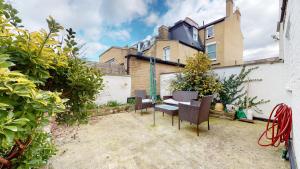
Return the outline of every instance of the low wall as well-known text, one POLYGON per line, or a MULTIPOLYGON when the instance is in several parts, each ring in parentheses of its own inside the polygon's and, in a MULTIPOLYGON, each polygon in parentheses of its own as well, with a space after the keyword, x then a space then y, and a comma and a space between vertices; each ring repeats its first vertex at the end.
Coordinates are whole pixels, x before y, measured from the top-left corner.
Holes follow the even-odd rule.
POLYGON ((97 96, 95 102, 98 105, 105 104, 109 101, 116 101, 119 103, 125 103, 127 102, 127 98, 130 97, 131 91, 131 77, 129 76, 103 76, 104 83, 105 87, 104 88, 97 96))
MULTIPOLYGON (((291 102, 289 98, 290 98, 289 94, 286 89, 286 85, 288 80, 286 73, 287 69, 283 63, 267 63, 265 64, 255 64, 247 66, 247 68, 258 66, 259 68, 253 71, 249 75, 249 79, 262 79, 262 81, 253 82, 249 83, 248 88, 248 95, 253 97, 258 95, 258 99, 270 100, 270 102, 265 104, 259 105, 258 108, 262 110, 262 113, 255 113, 253 116, 263 118, 268 118, 269 115, 273 107, 277 104, 282 102, 290 105, 291 102)), ((170 81, 175 78, 176 74, 162 74, 160 78, 161 78, 161 92, 160 92, 162 96, 171 94, 170 85, 170 81)), ((231 67, 217 68, 213 70, 220 78, 228 77, 232 74, 238 74, 241 70, 243 66, 234 66, 236 67, 231 67)))

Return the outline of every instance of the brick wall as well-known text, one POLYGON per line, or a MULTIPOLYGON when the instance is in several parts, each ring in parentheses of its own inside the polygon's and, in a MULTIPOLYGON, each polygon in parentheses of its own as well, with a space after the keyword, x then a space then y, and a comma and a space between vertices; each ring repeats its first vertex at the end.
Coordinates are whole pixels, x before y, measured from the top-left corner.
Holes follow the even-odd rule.
MULTIPOLYGON (((134 91, 137 90, 146 90, 149 95, 150 83, 150 65, 149 61, 137 59, 135 57, 131 57, 130 59, 130 63, 129 67, 131 79, 131 95, 134 96, 134 91)), ((180 68, 177 66, 168 65, 164 64, 157 63, 156 66, 157 90, 157 94, 161 93, 160 92, 160 74, 162 73, 166 73, 179 72, 180 68)))

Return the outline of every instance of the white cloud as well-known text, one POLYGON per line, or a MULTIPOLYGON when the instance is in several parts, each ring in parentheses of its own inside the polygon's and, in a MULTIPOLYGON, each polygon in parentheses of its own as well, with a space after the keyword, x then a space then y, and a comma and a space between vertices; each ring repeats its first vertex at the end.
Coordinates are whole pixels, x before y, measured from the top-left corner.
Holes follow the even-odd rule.
POLYGON ((84 0, 86 1, 78 0, 28 0, 24 1, 16 0, 6 0, 9 2, 20 12, 19 14, 23 21, 24 26, 28 29, 32 31, 38 30, 42 28, 48 28, 45 19, 50 15, 53 17, 66 28, 72 27, 78 34, 80 39, 84 39, 87 47, 86 52, 87 56, 92 55, 93 51, 100 55, 101 49, 105 49, 104 45, 99 43, 100 39, 107 35, 119 40, 128 40, 130 36, 129 32, 125 30, 114 31, 110 28, 118 26, 124 23, 129 22, 136 18, 144 16, 147 14, 147 5, 153 1, 149 0, 133 0, 129 1, 125 0, 84 0), (95 50, 98 46, 99 50, 95 50))
POLYGON ((130 31, 123 29, 125 30, 118 30, 110 31, 107 35, 108 37, 114 40, 120 40, 125 41, 130 39, 131 37, 130 33, 128 32, 130 31))
POLYGON ((149 26, 153 26, 151 25, 157 24, 157 23, 159 19, 159 17, 156 13, 152 12, 145 18, 145 23, 149 26))
POLYGON ((136 18, 146 15, 148 10, 147 9, 147 2, 149 1, 139 0, 129 0, 131 1, 125 0, 102 0, 99 11, 101 17, 105 18, 105 23, 115 25, 119 25, 120 23, 129 22, 136 18))

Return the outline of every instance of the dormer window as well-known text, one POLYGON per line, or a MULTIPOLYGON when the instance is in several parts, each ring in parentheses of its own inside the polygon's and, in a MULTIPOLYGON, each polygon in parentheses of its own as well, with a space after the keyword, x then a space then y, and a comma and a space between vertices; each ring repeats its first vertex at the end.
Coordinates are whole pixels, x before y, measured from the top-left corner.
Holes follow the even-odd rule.
POLYGON ((198 41, 198 31, 194 26, 193 28, 193 39, 194 41, 198 41))
POLYGON ((206 39, 209 39, 214 37, 214 26, 213 25, 206 28, 206 39))

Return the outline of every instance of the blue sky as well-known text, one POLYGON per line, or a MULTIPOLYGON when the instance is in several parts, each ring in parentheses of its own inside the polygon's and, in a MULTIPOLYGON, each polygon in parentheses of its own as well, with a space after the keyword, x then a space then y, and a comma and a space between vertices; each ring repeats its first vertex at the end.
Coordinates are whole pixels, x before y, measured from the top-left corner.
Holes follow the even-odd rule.
MULTIPOLYGON (((226 0, 28 0, 24 1, 20 0, 7 0, 17 8, 26 28, 32 31, 38 30, 42 28, 46 28, 45 18, 50 15, 52 16, 66 28, 73 27, 78 33, 78 39, 80 43, 84 43, 85 47, 82 52, 88 60, 98 61, 98 56, 104 51, 111 46, 120 46, 131 45, 136 42, 145 39, 147 36, 156 34, 158 26, 163 25, 171 26, 177 21, 189 17, 201 25, 204 20, 206 23, 225 16, 225 4, 226 0)), ((234 0, 235 6, 239 8, 241 12, 241 26, 244 37, 244 59, 247 60, 278 56, 278 45, 271 37, 276 31, 276 23, 278 19, 279 11, 279 3, 272 0, 264 0, 264 4, 259 0, 234 0)))

